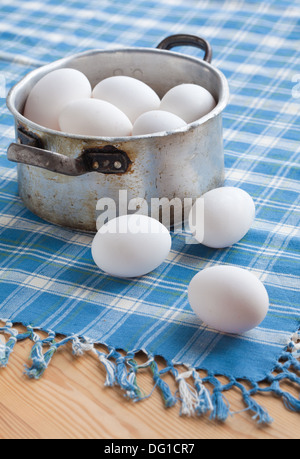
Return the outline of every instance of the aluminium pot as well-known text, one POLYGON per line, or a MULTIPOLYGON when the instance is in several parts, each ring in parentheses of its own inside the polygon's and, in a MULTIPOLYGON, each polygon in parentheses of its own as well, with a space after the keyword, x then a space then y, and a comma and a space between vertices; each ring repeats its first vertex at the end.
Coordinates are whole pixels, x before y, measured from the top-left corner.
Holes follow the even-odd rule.
POLYGON ((7 98, 7 106, 14 116, 17 142, 11 144, 8 149, 8 159, 18 163, 18 174, 19 194, 27 208, 46 221, 71 229, 96 232, 97 202, 104 197, 114 200, 118 210, 120 191, 126 190, 128 199, 144 200, 151 207, 151 198, 174 198, 194 200, 208 190, 224 185, 224 162, 222 124, 222 113, 228 102, 229 92, 227 81, 223 74, 210 64, 212 52, 209 43, 201 38, 190 35, 175 35, 165 39, 155 48, 130 48, 89 51, 66 58, 34 70, 13 87, 7 98), (23 116, 24 105, 31 90, 40 79, 51 71, 62 68, 74 68, 85 74, 93 87, 102 79, 115 75, 127 75, 141 80, 153 88, 161 98, 172 87, 184 83, 193 83, 205 87, 215 98, 217 105, 211 112, 199 120, 175 131, 148 135, 117 138, 101 137, 87 137, 50 130, 31 122, 23 116), (174 46, 197 46, 205 51, 204 60, 169 50, 174 46))

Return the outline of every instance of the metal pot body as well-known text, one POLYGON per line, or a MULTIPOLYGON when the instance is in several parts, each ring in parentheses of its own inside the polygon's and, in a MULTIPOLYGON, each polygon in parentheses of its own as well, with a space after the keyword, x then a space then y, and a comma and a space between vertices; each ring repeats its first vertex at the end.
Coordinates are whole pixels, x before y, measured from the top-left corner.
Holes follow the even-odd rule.
POLYGON ((12 144, 9 159, 20 162, 18 170, 19 193, 25 205, 33 212, 45 220, 65 227, 92 232, 96 230, 97 202, 104 197, 114 200, 118 212, 120 190, 126 191, 128 200, 137 199, 148 203, 148 214, 153 198, 179 198, 183 203, 185 198, 194 200, 210 189, 222 186, 224 179, 224 165, 222 123, 222 112, 228 101, 228 87, 225 77, 215 68, 203 60, 166 50, 142 48, 131 48, 107 51, 91 51, 58 61, 31 72, 11 90, 7 100, 8 107, 15 117, 17 144, 12 144), (171 88, 182 83, 192 83, 202 85, 213 94, 217 102, 216 108, 200 120, 180 130, 144 136, 116 138, 82 137, 49 130, 29 121, 22 115, 25 102, 32 88, 44 75, 58 68, 73 68, 81 71, 87 76, 93 88, 100 80, 113 75, 125 75, 140 79, 153 88, 161 98, 171 88), (53 166, 51 154, 62 165, 64 160, 76 163, 77 172, 69 173, 65 167, 53 166), (87 164, 84 155, 89 155, 90 167, 78 173, 78 163, 87 164), (105 154, 112 162, 110 169, 103 168, 105 154), (31 159, 25 161, 23 154, 26 147, 31 159), (15 151, 27 144, 22 151, 18 157, 14 157, 15 151), (48 155, 47 159, 43 158, 44 150, 48 155), (39 164, 40 157, 44 162, 39 164))

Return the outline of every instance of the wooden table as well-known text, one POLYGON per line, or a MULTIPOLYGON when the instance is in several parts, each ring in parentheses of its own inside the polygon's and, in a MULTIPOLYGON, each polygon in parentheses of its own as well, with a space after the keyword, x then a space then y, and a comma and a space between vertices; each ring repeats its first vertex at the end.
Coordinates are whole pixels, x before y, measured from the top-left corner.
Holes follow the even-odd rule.
MULTIPOLYGON (((104 369, 94 355, 86 353, 84 357, 74 357, 70 345, 63 347, 55 354, 49 367, 40 381, 28 379, 24 374, 24 363, 29 363, 28 358, 32 344, 29 340, 17 343, 7 368, 0 370, 0 439, 7 439, 300 439, 300 419, 299 414, 287 411, 281 400, 268 395, 257 395, 257 400, 267 408, 275 423, 267 427, 259 427, 251 418, 250 413, 245 411, 230 417, 225 424, 211 421, 207 418, 188 418, 179 416, 179 404, 169 409, 164 408, 160 393, 156 389, 150 398, 138 403, 134 403, 124 398, 123 393, 116 388, 104 388, 105 374, 104 369)), ((244 408, 239 391, 233 390, 225 394, 234 412, 244 408)), ((145 371, 139 377, 139 384, 150 393, 153 384, 149 372, 145 371)), ((289 389, 296 395, 296 390, 290 385, 289 389)))

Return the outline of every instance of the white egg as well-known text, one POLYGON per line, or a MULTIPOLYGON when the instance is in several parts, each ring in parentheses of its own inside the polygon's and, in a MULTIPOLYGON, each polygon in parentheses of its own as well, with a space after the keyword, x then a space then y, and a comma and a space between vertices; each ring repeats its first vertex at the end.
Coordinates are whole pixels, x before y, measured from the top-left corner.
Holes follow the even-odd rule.
POLYGON ((116 106, 126 114, 133 124, 142 113, 152 110, 159 109, 160 104, 160 100, 156 92, 146 84, 141 81, 131 77, 125 76, 114 76, 105 79, 98 83, 98 85, 93 89, 93 98, 104 100, 109 102, 116 106))
POLYGON ((71 101, 84 98, 90 98, 92 89, 89 81, 83 73, 74 69, 65 68, 56 70, 51 72, 38 81, 31 91, 26 102, 24 112, 24 116, 28 119, 44 127, 55 130, 59 130, 58 117, 65 105, 71 101))
POLYGON ((267 314, 269 306, 269 299, 267 291, 261 281, 252 273, 244 269, 232 266, 217 266, 205 269, 196 274, 189 285, 188 292, 188 296, 191 307, 197 316, 208 326, 222 332, 237 334, 243 333, 256 327, 263 321, 267 314))
POLYGON ((236 243, 244 237, 249 230, 255 218, 255 205, 251 196, 243 190, 235 187, 221 187, 209 191, 197 199, 191 210, 189 217, 189 223, 190 229, 194 237, 201 243, 206 246, 213 248, 223 248, 228 247, 236 243))
POLYGON ((162 264, 168 255, 171 248, 171 237, 167 228, 158 221, 153 218, 143 215, 132 214, 121 216, 111 220, 101 227, 94 239, 92 246, 92 254, 95 262, 100 269, 106 273, 118 277, 129 278, 142 276, 152 271, 162 264))
POLYGON ((166 131, 172 131, 182 127, 186 126, 186 123, 180 118, 172 113, 158 110, 154 110, 142 114, 138 118, 134 123, 132 132, 133 136, 143 135, 166 131))
POLYGON ((115 137, 130 136, 132 131, 132 125, 130 121, 124 113, 116 107, 108 102, 95 99, 83 99, 74 101, 65 106, 59 117, 59 125, 62 132, 85 136, 96 136, 115 137))
POLYGON ((160 109, 166 111, 173 113, 180 117, 188 124, 198 120, 207 114, 215 108, 216 104, 215 100, 208 90, 201 86, 193 84, 181 84, 169 90, 161 100, 160 109))

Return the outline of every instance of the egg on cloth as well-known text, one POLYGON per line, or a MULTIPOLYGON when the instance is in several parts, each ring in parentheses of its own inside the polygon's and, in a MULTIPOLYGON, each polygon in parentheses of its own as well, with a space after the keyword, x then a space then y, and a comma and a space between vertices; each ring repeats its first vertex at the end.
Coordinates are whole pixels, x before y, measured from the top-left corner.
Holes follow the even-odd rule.
POLYGON ((193 84, 181 84, 170 89, 161 100, 160 109, 166 111, 173 113, 183 119, 188 124, 198 120, 207 114, 215 108, 216 102, 212 95, 206 89, 199 85, 193 84))
POLYGON ((159 109, 160 103, 160 99, 154 90, 149 86, 140 80, 126 76, 113 76, 100 81, 93 90, 92 94, 92 98, 104 100, 113 104, 125 113, 133 124, 141 114, 148 111, 159 109))
POLYGON ((93 241, 92 246, 92 256, 97 266, 103 271, 108 274, 116 277, 127 278, 140 277, 152 271, 162 264, 169 254, 171 247, 171 237, 168 229, 157 220, 144 215, 133 214, 118 217, 110 220, 100 228, 93 241))
POLYGON ((79 99, 91 97, 92 88, 88 79, 82 72, 74 69, 65 68, 53 71, 48 74, 39 80, 30 93, 27 99, 24 110, 24 117, 33 122, 49 129, 59 130, 58 118, 61 111, 69 102, 79 99))
POLYGON ((221 332, 236 334, 240 334, 250 330, 261 324, 267 314, 269 306, 269 299, 268 294, 263 284, 253 273, 242 268, 231 266, 215 266, 203 270, 196 274, 189 284, 188 291, 189 302, 194 312, 205 324, 214 329, 221 332))
POLYGON ((66 105, 59 116, 59 124, 61 131, 66 133, 87 136, 100 136, 115 137, 130 136, 132 131, 132 124, 126 115, 116 107, 108 102, 95 99, 81 99, 79 100, 73 101, 66 105))
POLYGON ((220 187, 209 191, 204 194, 194 203, 189 216, 189 223, 190 229, 193 235, 199 242, 208 247, 215 248, 223 248, 228 247, 236 243, 244 237, 249 230, 255 218, 255 205, 251 196, 245 191, 239 188, 233 187, 220 187), (196 227, 201 225, 202 229, 196 227))
POLYGON ((168 112, 158 110, 154 110, 141 114, 135 122, 133 126, 132 134, 133 136, 144 135, 166 131, 172 131, 182 127, 186 126, 186 123, 180 118, 178 116, 168 112))

